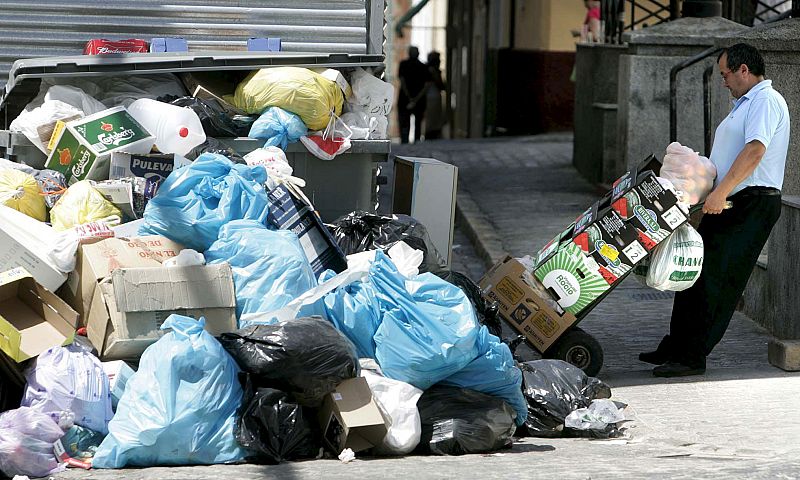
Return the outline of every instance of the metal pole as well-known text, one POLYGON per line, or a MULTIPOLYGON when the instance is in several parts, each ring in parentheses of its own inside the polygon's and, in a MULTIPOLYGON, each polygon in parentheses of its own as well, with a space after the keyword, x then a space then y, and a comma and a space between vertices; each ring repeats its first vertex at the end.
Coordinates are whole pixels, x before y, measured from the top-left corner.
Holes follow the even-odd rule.
POLYGON ((704 112, 704 156, 709 157, 711 152, 711 91, 710 87, 711 79, 715 67, 711 65, 706 68, 703 74, 703 90, 704 112))
POLYGON ((674 66, 670 71, 670 142, 677 142, 677 76, 680 71, 703 60, 708 57, 718 52, 720 49, 716 47, 710 47, 700 53, 681 62, 674 66))
POLYGON ((679 0, 670 0, 670 20, 674 20, 679 18, 680 16, 680 4, 679 0))

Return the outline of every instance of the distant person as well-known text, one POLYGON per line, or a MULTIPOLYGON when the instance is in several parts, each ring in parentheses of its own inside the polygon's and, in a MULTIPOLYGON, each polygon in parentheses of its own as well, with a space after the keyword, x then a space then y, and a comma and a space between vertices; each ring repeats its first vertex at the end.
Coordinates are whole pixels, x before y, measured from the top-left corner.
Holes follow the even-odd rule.
POLYGON ((430 77, 427 66, 419 60, 419 51, 417 47, 411 45, 408 50, 408 58, 400 62, 399 69, 399 77, 401 85, 398 102, 398 114, 400 126, 402 143, 409 143, 411 118, 412 113, 415 118, 415 139, 421 139, 423 121, 426 109, 426 98, 427 88, 430 77))
POLYGON ((601 16, 600 1, 590 0, 585 0, 584 5, 587 10, 581 30, 572 30, 573 37, 581 37, 581 41, 586 42, 600 42, 604 39, 601 38, 601 16))
POLYGON ((700 275, 693 287, 675 294, 669 333, 655 351, 640 354, 640 360, 657 365, 652 372, 656 377, 670 377, 702 374, 706 369, 706 358, 723 337, 756 263, 759 255, 781 213, 781 192, 790 137, 790 118, 786 101, 772 86, 771 80, 765 79, 765 62, 758 49, 741 42, 724 50, 718 58, 719 71, 724 85, 735 99, 731 112, 717 127, 710 158, 718 170, 714 188, 705 199, 702 218, 698 230, 704 241, 705 254, 700 275), (730 209, 725 209, 728 199, 733 203, 730 209))
POLYGON ((427 108, 425 114, 425 139, 428 140, 440 139, 445 120, 444 111, 442 103, 442 93, 445 89, 445 84, 442 77, 442 72, 440 68, 441 60, 440 53, 436 51, 432 51, 428 54, 427 61, 427 65, 430 78, 427 89, 427 108))

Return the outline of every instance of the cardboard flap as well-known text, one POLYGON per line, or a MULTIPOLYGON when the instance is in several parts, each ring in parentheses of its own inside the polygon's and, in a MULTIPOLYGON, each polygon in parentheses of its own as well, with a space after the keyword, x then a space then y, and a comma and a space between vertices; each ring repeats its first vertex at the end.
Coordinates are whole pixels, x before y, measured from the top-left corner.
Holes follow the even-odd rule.
POLYGON ((112 274, 112 282, 117 311, 122 312, 145 312, 222 307, 236 307, 231 268, 229 264, 224 264, 184 267, 158 268, 139 268, 117 269, 112 274))

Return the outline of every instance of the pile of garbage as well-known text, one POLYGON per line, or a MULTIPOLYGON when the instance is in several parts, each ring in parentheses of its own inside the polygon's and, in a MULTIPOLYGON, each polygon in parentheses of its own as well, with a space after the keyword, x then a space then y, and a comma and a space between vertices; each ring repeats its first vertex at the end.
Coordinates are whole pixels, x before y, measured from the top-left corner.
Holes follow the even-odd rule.
POLYGON ((328 161, 350 148, 350 139, 386 138, 386 111, 372 105, 391 103, 392 87, 362 68, 348 73, 281 67, 253 71, 228 98, 189 94, 175 75, 43 81, 40 92, 11 125, 47 157, 42 169, 3 159, 0 164, 0 328, 6 340, 0 345, 0 471, 7 475, 45 476, 64 469, 252 462, 269 464, 328 455, 349 461, 354 454, 403 455, 413 452, 453 455, 507 449, 519 427, 534 435, 565 425, 577 432, 585 422, 595 431, 601 414, 581 413, 574 426, 565 419, 609 391, 550 376, 562 371, 576 373, 568 364, 518 366, 502 335, 497 308, 466 275, 448 270, 422 224, 410 217, 355 211, 326 225, 316 213, 285 155, 288 144, 301 141, 310 153, 328 161), (237 152, 221 140, 244 135, 264 141, 264 147, 250 152, 237 152), (578 387, 582 401, 564 396, 578 387), (532 383, 537 371, 549 382, 532 383))

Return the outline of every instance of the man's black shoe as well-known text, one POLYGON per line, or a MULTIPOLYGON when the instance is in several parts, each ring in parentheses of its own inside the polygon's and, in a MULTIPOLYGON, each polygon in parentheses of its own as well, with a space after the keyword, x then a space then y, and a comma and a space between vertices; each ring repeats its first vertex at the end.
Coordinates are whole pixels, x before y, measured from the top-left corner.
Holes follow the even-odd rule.
POLYGON ((656 351, 640 353, 638 357, 640 361, 648 363, 655 365, 662 365, 666 363, 670 360, 669 354, 661 350, 656 350, 656 351))
POLYGON ((656 377, 674 377, 696 375, 701 375, 705 373, 705 367, 694 367, 675 362, 668 362, 653 369, 653 375, 656 377))

